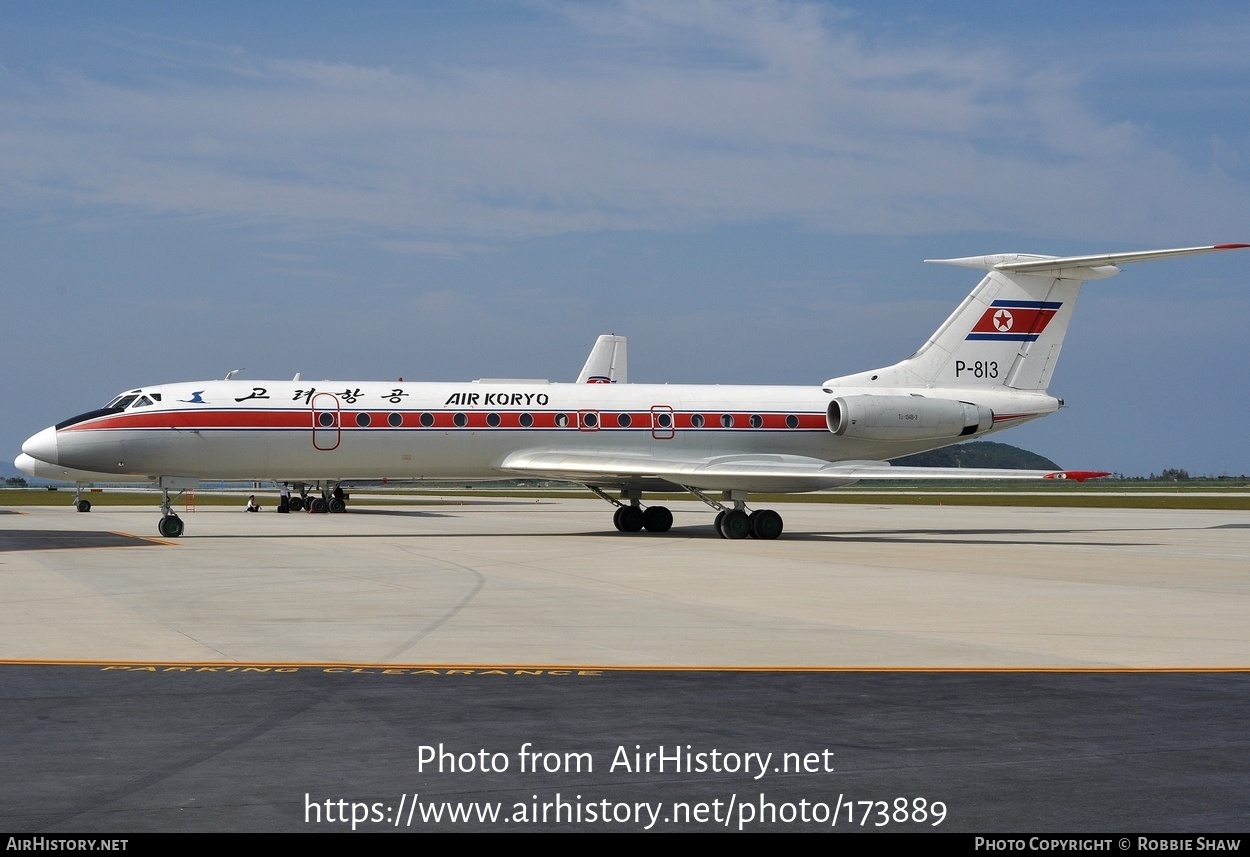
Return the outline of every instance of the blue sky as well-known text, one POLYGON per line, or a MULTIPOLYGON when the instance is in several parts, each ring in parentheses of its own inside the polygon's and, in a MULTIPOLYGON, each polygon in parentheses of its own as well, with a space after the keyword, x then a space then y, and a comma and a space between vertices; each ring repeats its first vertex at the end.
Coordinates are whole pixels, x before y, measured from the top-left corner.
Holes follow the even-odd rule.
MULTIPOLYGON (((631 381, 804 384, 893 362, 911 353, 975 284, 975 271, 924 265, 921 259, 1010 251, 1069 254, 1250 240, 1250 7, 1240 3, 1030 4, 538 2, 207 4, 50 2, 0 5, 0 375, 0 444, 5 472, 25 436, 139 384, 216 377, 243 366, 242 377, 465 379, 498 375, 572 380, 598 332, 629 335, 631 381)), ((1176 466, 1198 473, 1250 473, 1246 318, 1250 317, 1250 252, 1125 267, 1123 275, 1087 286, 1051 389, 1070 406, 1051 419, 999 436, 1068 465, 1142 474, 1176 466)))

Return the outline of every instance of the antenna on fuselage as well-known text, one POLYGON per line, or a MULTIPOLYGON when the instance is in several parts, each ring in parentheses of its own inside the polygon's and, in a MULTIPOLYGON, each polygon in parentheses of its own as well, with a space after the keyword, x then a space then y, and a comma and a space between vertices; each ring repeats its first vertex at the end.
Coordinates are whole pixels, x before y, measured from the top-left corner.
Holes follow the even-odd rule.
POLYGON ((244 370, 243 368, 237 368, 229 371, 225 377, 225 380, 231 380, 235 375, 244 370))

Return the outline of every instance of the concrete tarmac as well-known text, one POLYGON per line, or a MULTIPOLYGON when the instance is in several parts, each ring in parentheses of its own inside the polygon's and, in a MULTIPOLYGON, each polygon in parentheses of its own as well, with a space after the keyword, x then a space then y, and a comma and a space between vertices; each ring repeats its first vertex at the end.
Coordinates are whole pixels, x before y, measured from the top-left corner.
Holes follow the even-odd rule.
POLYGON ((604 672, 600 674, 350 670, 315 668, 144 668, 0 666, 0 716, 6 740, 0 742, 0 829, 9 832, 273 831, 574 830, 948 832, 1041 834, 1245 831, 1250 791, 1247 745, 1250 675, 1157 673, 604 672))
POLYGON ((348 830, 439 830, 753 830, 1197 833, 1244 830, 1250 791, 1250 515, 1224 512, 783 504, 787 533, 774 542, 720 540, 701 504, 674 503, 675 529, 663 535, 617 533, 599 500, 453 499, 446 506, 357 508, 345 515, 280 515, 210 507, 184 514, 188 534, 173 542, 158 537, 152 508, 31 508, 0 516, 0 766, 0 828, 33 833, 256 830, 348 830), (711 769, 645 768, 645 758, 680 752, 696 753, 711 769), (503 770, 463 769, 483 751, 503 770), (420 760, 446 751, 456 758, 449 768, 420 760), (533 751, 552 769, 523 770, 533 751))
POLYGON ((676 523, 669 534, 620 534, 610 527, 610 507, 596 500, 456 499, 438 507, 357 507, 345 515, 250 513, 218 507, 183 514, 187 535, 173 542, 157 537, 155 510, 103 506, 83 515, 66 508, 31 508, 0 517, 0 660, 246 662, 734 667, 1248 667, 1250 657, 1250 515, 1240 512, 782 504, 787 530, 777 542, 721 540, 712 534, 710 510, 698 503, 672 503, 676 523))

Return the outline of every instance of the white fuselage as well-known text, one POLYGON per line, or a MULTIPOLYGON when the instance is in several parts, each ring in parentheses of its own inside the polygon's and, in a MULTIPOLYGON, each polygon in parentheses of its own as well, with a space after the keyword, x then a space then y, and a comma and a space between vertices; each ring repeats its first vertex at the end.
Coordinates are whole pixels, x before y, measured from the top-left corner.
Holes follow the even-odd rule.
POLYGON ((558 384, 523 381, 453 383, 230 381, 173 384, 142 388, 124 410, 66 423, 32 437, 27 450, 38 458, 85 471, 128 476, 295 480, 507 478, 506 458, 524 451, 642 455, 710 460, 727 455, 796 455, 830 462, 893 458, 958 442, 966 437, 872 440, 835 436, 826 417, 830 402, 839 397, 883 394, 969 401, 994 411, 993 425, 980 435, 1056 411, 1060 403, 1050 395, 1005 389, 977 390, 661 385, 558 384))

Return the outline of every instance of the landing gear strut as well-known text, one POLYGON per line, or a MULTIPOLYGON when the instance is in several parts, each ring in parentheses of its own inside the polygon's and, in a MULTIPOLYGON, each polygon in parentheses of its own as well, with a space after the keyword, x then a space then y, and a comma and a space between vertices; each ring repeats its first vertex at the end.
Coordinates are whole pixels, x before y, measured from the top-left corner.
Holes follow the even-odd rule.
POLYGON ((89 512, 91 508, 91 504, 89 500, 84 499, 81 495, 83 486, 82 483, 76 483, 75 490, 74 506, 78 512, 89 512))

